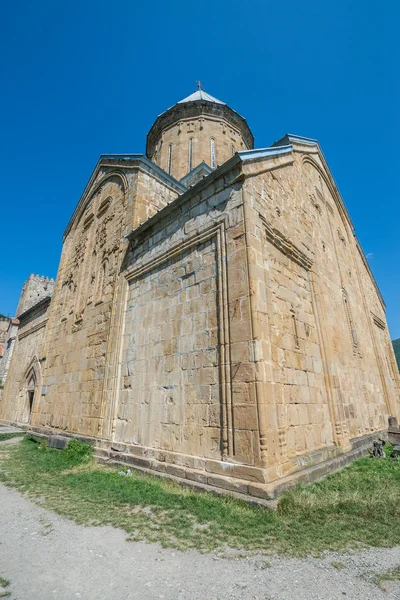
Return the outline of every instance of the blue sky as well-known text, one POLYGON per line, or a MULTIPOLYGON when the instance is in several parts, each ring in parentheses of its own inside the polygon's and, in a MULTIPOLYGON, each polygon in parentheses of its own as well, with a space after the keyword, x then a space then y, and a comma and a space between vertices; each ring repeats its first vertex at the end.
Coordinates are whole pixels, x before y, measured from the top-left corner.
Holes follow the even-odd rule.
POLYGON ((361 2, 356 0, 317 1, 224 0, 135 2, 131 0, 85 0, 68 2, 7 0, 3 3, 0 30, 1 65, 0 123, 1 209, 0 313, 14 314, 21 287, 31 272, 55 277, 64 229, 100 154, 144 152, 146 133, 158 114, 193 91, 199 78, 208 92, 224 101, 247 118, 259 147, 267 146, 288 132, 318 139, 356 227, 358 235, 387 304, 387 312, 392 338, 400 337, 399 220, 399 175, 397 143, 399 136, 399 45, 397 39, 400 10, 395 0, 361 2))

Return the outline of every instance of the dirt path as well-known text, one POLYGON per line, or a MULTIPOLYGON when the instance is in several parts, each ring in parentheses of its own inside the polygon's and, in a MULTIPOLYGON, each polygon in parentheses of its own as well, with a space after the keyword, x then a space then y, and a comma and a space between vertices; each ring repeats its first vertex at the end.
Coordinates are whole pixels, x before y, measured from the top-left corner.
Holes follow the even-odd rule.
POLYGON ((109 527, 89 528, 75 524, 32 503, 17 492, 0 484, 0 575, 10 581, 10 600, 72 600, 78 598, 85 600, 218 600, 283 600, 392 599, 400 599, 400 582, 389 582, 387 592, 381 591, 370 579, 374 572, 384 571, 400 563, 400 549, 370 550, 351 555, 330 554, 323 559, 291 559, 256 557, 248 559, 223 559, 193 551, 183 552, 172 551, 153 544, 126 542, 124 532, 109 527))

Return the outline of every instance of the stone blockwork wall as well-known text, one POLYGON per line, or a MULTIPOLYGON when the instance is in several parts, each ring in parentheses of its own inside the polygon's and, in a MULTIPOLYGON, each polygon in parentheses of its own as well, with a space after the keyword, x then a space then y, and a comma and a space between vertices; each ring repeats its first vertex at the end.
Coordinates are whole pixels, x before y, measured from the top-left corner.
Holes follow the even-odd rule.
POLYGON ((388 344, 380 341, 374 332, 373 312, 377 313, 381 324, 380 331, 387 333, 383 303, 370 275, 363 264, 348 217, 316 148, 312 150, 301 147, 280 160, 280 167, 262 174, 264 165, 254 163, 248 167, 245 194, 248 217, 251 280, 254 287, 255 336, 259 343, 258 368, 263 419, 260 420, 261 452, 267 466, 268 480, 287 475, 306 466, 328 458, 339 448, 346 450, 351 449, 351 440, 386 428, 388 416, 399 412, 399 399, 394 376, 390 377, 389 366, 380 367, 380 355, 388 344))
POLYGON ((50 302, 50 298, 46 298, 21 315, 16 342, 4 390, 3 400, 0 406, 0 419, 2 420, 26 424, 30 421, 31 413, 38 410, 42 381, 42 369, 39 359, 43 342, 48 315, 48 309, 50 302), (33 403, 31 407, 28 391, 32 392, 33 403))
POLYGON ((121 170, 113 161, 101 166, 77 208, 73 220, 68 227, 49 316, 45 341, 42 347, 40 359, 47 392, 32 415, 32 426, 50 427, 91 436, 101 435, 104 416, 104 407, 111 392, 106 388, 108 359, 114 343, 110 331, 116 298, 115 284, 118 279, 126 243, 123 236, 135 226, 177 196, 177 191, 153 175, 151 179, 138 162, 121 170))
MULTIPOLYGON (((119 372, 119 391, 109 417, 114 417, 113 446, 124 447, 130 454, 174 465, 176 474, 187 468, 196 470, 188 476, 213 484, 215 478, 227 475, 261 482, 265 479, 260 467, 256 397, 243 205, 241 184, 227 185, 227 178, 222 176, 203 188, 200 193, 178 200, 146 229, 141 228, 131 236, 132 247, 125 262, 125 296, 121 293, 120 330, 116 337, 122 337, 122 348, 119 372)), ((232 182, 240 171, 232 170, 228 177, 232 182)))
POLYGON ((150 158, 165 171, 177 179, 181 179, 203 161, 211 167, 215 168, 231 158, 237 152, 248 149, 240 131, 223 118, 213 118, 207 115, 183 119, 164 130, 155 148, 154 154, 150 158), (212 153, 212 143, 212 139, 214 150, 212 153), (214 165, 212 158, 214 156, 214 165))
POLYGON ((52 295, 55 283, 54 279, 38 275, 31 274, 27 281, 24 283, 18 305, 16 315, 17 317, 44 298, 52 295))
POLYGON ((4 384, 3 380, 5 368, 5 364, 7 359, 6 344, 7 336, 7 332, 9 327, 9 323, 10 319, 6 317, 0 317, 0 403, 3 393, 4 384))
POLYGON ((217 251, 215 237, 204 243, 189 249, 174 259, 168 260, 155 269, 148 271, 131 282, 128 293, 122 359, 122 386, 117 416, 116 439, 128 443, 188 454, 219 458, 221 451, 220 425, 222 420, 220 391, 217 300, 217 251))
POLYGON ((7 317, 0 317, 0 344, 4 344, 6 340, 7 332, 9 324, 10 319, 7 317))

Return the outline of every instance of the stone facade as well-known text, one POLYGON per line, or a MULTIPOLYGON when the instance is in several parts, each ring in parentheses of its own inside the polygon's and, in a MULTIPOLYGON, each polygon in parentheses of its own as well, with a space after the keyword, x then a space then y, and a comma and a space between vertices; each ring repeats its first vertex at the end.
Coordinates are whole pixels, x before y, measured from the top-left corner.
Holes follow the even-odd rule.
MULTIPOLYGON (((154 163, 139 155, 101 157, 66 230, 59 270, 51 304, 40 304, 22 314, 18 340, 0 409, 2 421, 28 423, 38 434, 47 435, 61 431, 93 440, 98 456, 181 478, 196 485, 211 486, 267 498, 288 485, 317 476, 361 454, 372 436, 385 434, 389 415, 399 418, 399 376, 385 318, 385 306, 359 244, 350 219, 317 141, 288 135, 271 148, 239 152, 188 189, 154 163)), ((204 127, 204 144, 211 133, 204 127)), ((213 134, 218 139, 219 124, 213 134)))
POLYGON ((4 375, 4 370, 6 358, 7 334, 9 326, 10 319, 4 316, 0 316, 0 403, 2 397, 4 385, 3 379, 4 375))
MULTIPOLYGON (((32 307, 39 303, 45 298, 51 297, 55 284, 54 279, 38 275, 31 274, 24 284, 21 291, 16 313, 17 317, 26 312, 32 307)), ((4 318, 0 320, 0 399, 6 380, 15 346, 18 329, 20 322, 18 318, 4 318)))
POLYGON ((4 351, 4 347, 6 340, 7 336, 7 332, 9 325, 9 318, 4 316, 0 316, 0 371, 1 369, 1 360, 3 357, 4 351))
POLYGON ((15 344, 19 322, 19 320, 15 318, 7 319, 8 325, 4 338, 4 342, 2 345, 2 350, 0 360, 0 374, 1 390, 4 387, 11 362, 15 344))
POLYGON ((15 328, 18 337, 18 341, 14 358, 11 362, 6 381, 5 393, 1 404, 1 411, 13 416, 9 421, 24 425, 29 422, 39 404, 39 399, 42 392, 42 370, 38 350, 41 346, 47 321, 47 312, 50 302, 50 297, 46 297, 20 315, 15 328))

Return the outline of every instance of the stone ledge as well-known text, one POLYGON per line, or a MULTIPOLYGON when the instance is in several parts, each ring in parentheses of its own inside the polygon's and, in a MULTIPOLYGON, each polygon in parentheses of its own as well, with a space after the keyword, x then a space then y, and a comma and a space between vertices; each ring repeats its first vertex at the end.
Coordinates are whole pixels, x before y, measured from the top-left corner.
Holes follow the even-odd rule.
MULTIPOLYGON (((190 478, 194 473, 187 473, 186 478, 178 477, 170 473, 159 471, 141 466, 134 463, 129 463, 129 467, 133 470, 144 474, 156 476, 173 481, 180 485, 194 489, 200 492, 207 492, 219 496, 228 494, 239 500, 243 501, 250 505, 258 507, 264 507, 270 510, 275 510, 277 506, 277 501, 273 499, 267 499, 260 497, 251 496, 246 493, 241 493, 221 488, 216 487, 207 483, 201 482, 190 478)), ((97 458, 100 463, 111 466, 118 465, 126 466, 127 462, 123 461, 106 459, 95 454, 95 458, 97 458)))
POLYGON ((374 440, 380 438, 387 438, 387 430, 383 430, 366 435, 354 438, 351 441, 353 448, 349 451, 341 454, 323 462, 312 466, 269 484, 264 486, 270 497, 275 497, 287 490, 297 485, 311 483, 326 476, 327 475, 338 471, 352 462, 357 459, 367 455, 370 448, 374 440))
POLYGON ((40 427, 35 427, 26 428, 26 433, 37 437, 46 438, 46 439, 52 436, 62 436, 81 441, 89 444, 93 446, 99 441, 95 438, 91 437, 72 433, 57 429, 44 428, 40 427))
MULTIPOLYGON (((205 491, 220 495, 229 494, 250 504, 272 508, 276 507, 276 498, 283 492, 300 484, 307 484, 339 470, 359 458, 366 455, 374 440, 380 438, 387 438, 387 430, 382 430, 377 432, 351 439, 352 449, 342 453, 337 449, 338 455, 317 464, 310 466, 267 484, 250 478, 245 479, 232 475, 236 472, 235 467, 243 468, 242 474, 247 474, 246 465, 237 465, 230 463, 225 464, 230 466, 223 470, 225 474, 218 472, 210 472, 211 463, 217 462, 206 459, 202 470, 158 460, 153 457, 155 453, 149 452, 150 456, 134 454, 125 451, 131 449, 128 445, 115 443, 108 440, 91 438, 79 435, 63 432, 64 436, 87 442, 94 445, 95 457, 99 462, 110 465, 127 465, 137 471, 170 479, 180 484, 201 491, 205 491)), ((27 433, 46 439, 61 433, 58 431, 33 427, 27 433)), ((247 468, 256 471, 254 467, 247 468)))
MULTIPOLYGON (((167 464, 186 469, 190 469, 208 474, 214 474, 237 479, 241 479, 258 483, 265 483, 265 474, 262 468, 233 462, 188 455, 170 451, 157 449, 120 442, 113 442, 103 439, 95 439, 96 451, 104 453, 113 452, 120 456, 124 455, 133 456, 143 459, 155 461, 155 464, 167 464)), ((159 470, 164 470, 160 465, 159 470)))

